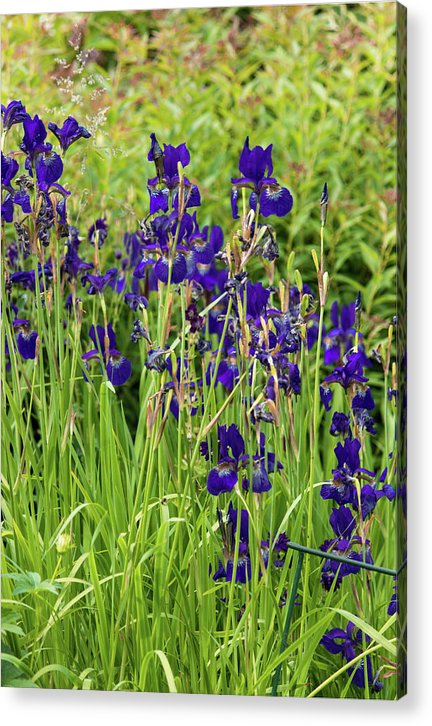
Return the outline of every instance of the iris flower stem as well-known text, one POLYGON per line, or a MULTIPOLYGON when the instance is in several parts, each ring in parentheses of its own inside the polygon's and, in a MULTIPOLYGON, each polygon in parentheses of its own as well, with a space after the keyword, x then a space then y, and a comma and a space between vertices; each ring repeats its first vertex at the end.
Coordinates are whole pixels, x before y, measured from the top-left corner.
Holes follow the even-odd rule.
MULTIPOLYGON (((280 654, 282 654, 287 647, 288 635, 294 610, 294 605, 300 579, 304 556, 305 554, 303 550, 299 550, 297 565, 293 581, 291 593, 283 632, 280 647, 280 654)), ((275 671, 272 687, 271 696, 277 696, 277 692, 282 668, 282 663, 279 663, 275 671)))
MULTIPOLYGON (((308 511, 307 536, 306 541, 307 546, 310 547, 312 536, 313 498, 313 484, 316 479, 315 473, 318 443, 318 434, 319 394, 320 372, 320 361, 321 353, 324 307, 321 305, 320 312, 319 325, 315 366, 315 375, 313 399, 313 409, 311 427, 311 448, 310 465, 309 488, 308 511)), ((308 586, 309 564, 307 559, 305 568, 307 577, 305 577, 306 586, 308 586)))
MULTIPOLYGON (((325 299, 325 293, 321 287, 323 283, 324 265, 324 228, 321 224, 320 235, 320 245, 321 249, 320 270, 318 274, 320 309, 317 345, 316 349, 315 370, 312 417, 311 426, 311 447, 309 481, 309 488, 307 522, 306 547, 310 548, 312 538, 313 516, 313 484, 316 480, 315 475, 317 452, 319 401, 320 367, 323 323, 325 299)), ((305 627, 308 604, 310 593, 309 589, 310 567, 310 558, 306 557, 304 580, 304 584, 303 588, 304 592, 302 610, 302 615, 301 636, 305 627)))
MULTIPOLYGON (((206 402, 203 415, 197 437, 191 460, 188 469, 183 496, 182 495, 178 516, 180 519, 183 515, 186 507, 187 489, 190 488, 190 492, 193 497, 192 478, 192 474, 196 461, 198 455, 205 424, 211 404, 215 394, 215 386, 218 367, 220 362, 225 338, 232 306, 232 298, 229 298, 225 320, 215 364, 215 369, 211 379, 209 397, 206 402)), ((178 546, 178 541, 180 534, 180 529, 178 526, 175 531, 173 545, 171 549, 166 574, 166 581, 169 579, 178 546)))
POLYGON ((389 465, 388 464, 389 450, 389 442, 388 419, 388 371, 389 370, 385 369, 384 374, 384 432, 385 454, 385 466, 389 465))

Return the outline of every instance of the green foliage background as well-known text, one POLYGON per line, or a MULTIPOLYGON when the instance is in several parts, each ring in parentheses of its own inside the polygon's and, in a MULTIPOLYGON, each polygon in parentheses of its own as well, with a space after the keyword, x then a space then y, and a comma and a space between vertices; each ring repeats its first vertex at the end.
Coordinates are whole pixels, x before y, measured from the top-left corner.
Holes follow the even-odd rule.
POLYGON ((252 145, 274 144, 275 175, 294 194, 295 206, 288 219, 276 222, 282 265, 293 247, 305 279, 314 275, 309 246, 316 244, 319 230, 318 202, 324 180, 328 181, 330 196, 328 264, 333 274, 333 295, 350 301, 360 287, 368 311, 387 318, 393 314, 395 289, 396 97, 395 3, 377 3, 325 6, 201 9, 4 17, 2 27, 3 99, 21 98, 31 113, 60 122, 71 112, 94 133, 92 144, 78 144, 69 151, 66 179, 73 191, 71 221, 106 214, 117 227, 117 243, 121 242, 123 231, 136 229, 137 219, 148 212, 147 177, 154 173, 147 161, 150 132, 155 131, 162 142, 175 144, 186 141, 193 155, 187 175, 199 183, 204 201, 200 214, 201 223, 221 224, 227 235, 233 227, 230 210, 230 177, 237 175, 239 154, 248 133, 252 145))

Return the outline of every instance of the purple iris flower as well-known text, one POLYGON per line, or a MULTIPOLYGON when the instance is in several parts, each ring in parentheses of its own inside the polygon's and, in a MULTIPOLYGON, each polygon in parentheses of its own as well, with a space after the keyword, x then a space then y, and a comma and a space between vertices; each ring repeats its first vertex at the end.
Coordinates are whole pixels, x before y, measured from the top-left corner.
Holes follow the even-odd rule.
POLYGON ((293 204, 293 197, 287 188, 281 187, 273 176, 272 144, 265 149, 260 146, 249 149, 249 137, 246 137, 245 144, 240 156, 239 167, 242 177, 231 180, 233 186, 231 200, 233 217, 238 219, 238 199, 239 189, 243 187, 251 190, 249 202, 251 208, 255 210, 258 200, 260 205, 260 212, 264 218, 274 214, 280 217, 287 215, 291 211, 293 204))
POLYGON ((251 579, 251 563, 249 553, 249 516, 247 510, 241 510, 239 518, 239 512, 233 508, 232 503, 230 502, 225 522, 221 512, 218 510, 219 527, 222 539, 224 556, 224 564, 220 562, 217 570, 213 576, 214 581, 224 578, 227 582, 231 582, 234 576, 236 582, 244 584, 251 579), (239 528, 239 540, 237 564, 236 571, 234 575, 234 564, 237 534, 237 528, 239 528))
POLYGON ((289 313, 282 314, 278 314, 271 317, 276 330, 277 338, 277 343, 280 347, 282 353, 293 353, 299 351, 301 342, 299 334, 293 327, 290 315, 289 313))
POLYGON ((20 285, 24 289, 28 289, 34 292, 35 290, 35 270, 23 271, 20 270, 15 272, 10 275, 10 281, 14 284, 20 285))
MULTIPOLYGON (((230 492, 234 487, 238 480, 238 470, 239 464, 242 460, 245 449, 244 441, 235 423, 228 426, 218 426, 218 453, 216 466, 212 468, 208 475, 207 484, 207 488, 210 493, 215 496, 225 492, 230 492)), ((206 442, 201 448, 201 452, 207 459, 211 457, 206 442)))
MULTIPOLYGON (((224 238, 222 228, 216 225, 210 228, 206 225, 200 233, 197 224, 196 226, 197 230, 190 238, 195 260, 200 276, 206 273, 208 267, 213 261, 216 254, 223 248, 224 238)), ((193 216, 196 220, 195 212, 193 216)), ((193 278, 196 277, 194 272, 193 278)))
MULTIPOLYGON (((340 654, 344 657, 347 663, 351 661, 362 652, 363 646, 363 642, 369 643, 371 638, 355 627, 353 623, 349 622, 347 626, 346 631, 340 628, 334 628, 327 632, 321 639, 320 644, 324 646, 328 652, 335 655, 340 654)), ((352 683, 359 688, 364 688, 366 683, 364 670, 365 666, 364 661, 365 659, 361 659, 357 664, 347 670, 349 675, 353 674, 352 683)), ((367 681, 374 691, 380 691, 383 684, 373 677, 372 666, 370 656, 366 656, 366 660, 367 681)))
POLYGON ((126 293, 124 296, 125 303, 129 306, 131 310, 135 311, 139 308, 143 309, 148 307, 148 299, 144 296, 133 293, 126 293))
MULTIPOLYGON (((133 275, 138 278, 144 278, 148 266, 154 265, 154 282, 160 281, 167 285, 169 279, 172 284, 177 284, 186 279, 192 279, 196 269, 196 259, 194 244, 199 232, 195 214, 184 213, 180 221, 177 216, 177 212, 173 212, 169 215, 160 215, 151 221, 143 239, 142 250, 142 259, 135 268, 133 275), (176 238, 177 242, 175 252, 173 250, 173 243, 176 238), (170 277, 170 262, 172 267, 170 277)), ((151 281, 151 272, 148 279, 151 281)))
MULTIPOLYGON (((272 487, 267 470, 263 461, 259 456, 254 456, 252 463, 252 491, 255 493, 263 493, 270 490, 272 487)), ((245 490, 249 490, 249 479, 243 479, 242 485, 245 490)))
POLYGON ((324 356, 324 363, 327 365, 334 365, 340 362, 341 356, 351 348, 356 333, 355 326, 355 302, 348 305, 342 305, 339 312, 339 302, 335 301, 332 306, 330 315, 333 328, 332 327, 324 338, 324 345, 325 349, 324 356))
POLYGON ((358 352, 356 353, 352 353, 347 356, 347 361, 344 365, 337 367, 324 379, 324 383, 339 383, 346 391, 352 383, 365 383, 369 380, 363 374, 363 355, 358 352))
POLYGON ((289 540, 287 534, 283 531, 277 538, 272 547, 272 551, 278 554, 273 563, 275 567, 283 567, 288 550, 289 540))
POLYGON ((20 145, 20 149, 26 153, 29 161, 33 164, 36 154, 50 152, 53 146, 49 143, 44 143, 47 135, 47 132, 44 123, 36 114, 33 119, 28 115, 23 121, 24 136, 21 144, 20 145))
POLYGON ((110 268, 104 275, 100 275, 84 274, 81 279, 82 285, 84 286, 88 283, 90 283, 88 290, 88 295, 93 295, 97 293, 101 293, 109 284, 111 287, 117 278, 118 274, 117 268, 110 268))
POLYGON ((6 250, 6 256, 8 263, 9 269, 15 269, 18 267, 19 257, 19 251, 18 246, 15 242, 11 242, 8 246, 6 250))
MULTIPOLYGON (((21 270, 12 273, 10 276, 10 281, 14 284, 20 285, 24 289, 28 289, 34 292, 36 288, 35 281, 35 271, 31 270, 25 271, 21 270)), ((41 291, 44 289, 44 285, 43 278, 45 278, 47 282, 52 280, 52 261, 50 257, 48 262, 43 267, 43 272, 40 263, 38 265, 38 274, 41 291)))
POLYGON ((10 191, 12 191, 11 184, 12 179, 14 178, 19 168, 19 162, 11 156, 5 156, 1 151, 1 182, 2 186, 6 188, 10 191))
POLYGON ((395 583, 393 587, 393 591, 389 605, 386 613, 390 616, 399 613, 398 587, 397 578, 398 577, 394 577, 395 583))
POLYGON ((13 322, 13 326, 17 334, 16 339, 18 350, 23 359, 35 359, 36 355, 36 349, 38 334, 36 331, 31 330, 29 321, 24 319, 15 319, 13 322))
POLYGON ((351 404, 356 424, 359 429, 366 431, 374 436, 377 432, 375 428, 375 420, 367 413, 375 407, 375 404, 369 387, 363 389, 359 388, 352 400, 351 404))
POLYGON ((122 385, 130 378, 132 371, 132 367, 130 361, 123 355, 118 350, 116 346, 116 336, 111 324, 109 322, 106 332, 104 327, 99 325, 97 326, 92 325, 89 332, 89 336, 96 347, 83 355, 82 359, 88 369, 87 361, 91 359, 97 359, 104 364, 108 379, 114 386, 122 385))
POLYGON ((356 526, 356 521, 349 507, 342 506, 333 509, 330 518, 330 523, 336 538, 325 541, 319 548, 324 552, 332 552, 353 561, 341 563, 330 559, 325 560, 321 572, 321 582, 325 590, 330 590, 333 585, 335 589, 339 588, 344 577, 358 573, 360 569, 356 562, 364 561, 373 564, 373 560, 370 551, 370 544, 367 539, 364 543, 361 538, 353 534, 356 526))
POLYGON ((1 115, 2 119, 3 127, 6 133, 10 129, 12 125, 23 122, 29 116, 26 110, 21 101, 13 100, 7 106, 1 105, 1 115))
POLYGON ((1 204, 1 217, 5 222, 10 223, 13 221, 14 207, 13 201, 13 197, 11 194, 7 194, 1 204))
POLYGON ((93 264, 88 263, 81 259, 78 253, 78 248, 81 242, 77 234, 72 234, 66 244, 67 249, 63 259, 62 268, 64 272, 70 280, 76 280, 81 272, 92 269, 93 268, 93 264))
POLYGON ((98 248, 101 248, 105 241, 108 235, 108 226, 106 218, 98 218, 90 227, 88 231, 88 240, 93 246, 97 239, 98 248))
POLYGON ((126 252, 128 259, 128 263, 130 267, 135 267, 140 261, 142 256, 141 252, 144 239, 140 232, 128 233, 127 231, 124 235, 123 242, 126 252))
POLYGON ((341 412, 335 412, 334 411, 330 428, 330 432, 331 436, 346 435, 350 433, 350 421, 349 417, 345 414, 341 412))
POLYGON ((50 187, 58 181, 63 172, 63 163, 61 157, 53 151, 48 151, 45 153, 37 154, 35 158, 35 167, 38 186, 41 191, 48 191, 50 187))
POLYGON ((360 497, 362 513, 362 518, 365 519, 374 509, 377 503, 382 497, 386 497, 391 502, 395 496, 395 491, 393 487, 385 482, 385 480, 387 473, 387 469, 385 469, 380 477, 379 482, 375 482, 374 484, 367 484, 362 487, 360 497), (378 484, 382 484, 382 488, 378 489, 378 484))
MULTIPOLYGON (((172 262, 171 283, 177 284, 183 281, 187 275, 187 264, 185 256, 180 253, 176 253, 172 262)), ((167 256, 160 256, 155 265, 154 270, 157 279, 167 285, 169 278, 169 260, 167 256)))
MULTIPOLYGON (((155 161, 157 176, 148 180, 148 189, 150 197, 150 213, 153 214, 159 211, 167 212, 169 207, 169 194, 173 194, 173 206, 177 209, 178 201, 178 192, 180 180, 178 173, 179 161, 184 169, 190 162, 190 154, 185 143, 176 147, 164 144, 163 152, 156 138, 155 134, 151 134, 151 146, 148 156, 148 161, 155 161)), ((201 200, 198 188, 184 176, 183 180, 185 191, 185 208, 200 206, 201 200)))
MULTIPOLYGON (((266 451, 266 440, 265 436, 262 432, 260 435, 260 446, 256 453, 252 458, 252 491, 255 493, 263 493, 270 490, 272 486, 269 475, 274 472, 276 467, 279 469, 283 468, 281 462, 277 461, 274 453, 266 451)), ((248 490, 250 485, 249 479, 244 479, 242 483, 243 489, 248 490)), ((247 464, 247 457, 244 457, 244 463, 247 464)))
MULTIPOLYGON (((228 392, 231 392, 238 381, 240 375, 234 351, 232 349, 228 357, 220 362, 217 372, 215 382, 217 383, 221 383, 228 392)), ((207 384, 210 385, 211 376, 213 376, 214 364, 210 363, 207 372, 207 384)))
POLYGON ((48 122, 48 128, 57 138, 60 144, 63 155, 72 144, 81 138, 90 138, 91 136, 90 132, 82 126, 81 127, 73 116, 69 116, 63 123, 61 128, 56 124, 52 122, 48 122))
POLYGON ((300 395, 301 391, 301 378, 299 369, 297 365, 289 361, 287 361, 286 368, 288 373, 290 390, 296 395, 300 395))
POLYGON ((270 295, 269 290, 264 287, 261 282, 255 283, 255 284, 248 281, 246 287, 246 312, 248 317, 255 319, 260 317, 265 312, 270 295))
POLYGON ((147 354, 147 359, 144 365, 149 370, 154 370, 160 373, 167 369, 169 364, 167 358, 169 354, 167 352, 167 348, 156 347, 155 349, 150 349, 147 354))
POLYGON ((368 414, 366 410, 354 409, 353 412, 357 427, 361 430, 367 431, 369 433, 375 436, 377 432, 375 426, 375 422, 373 418, 368 414))
POLYGON ((359 474, 365 474, 374 478, 374 473, 366 469, 360 467, 360 459, 359 454, 361 446, 360 441, 354 438, 346 438, 343 443, 339 442, 334 450, 338 461, 338 467, 332 470, 333 480, 329 483, 323 485, 320 492, 323 499, 333 499, 339 504, 350 504, 357 505, 358 499, 357 491, 354 480, 359 474))
POLYGON ((199 315, 197 306, 192 302, 188 307, 185 312, 185 321, 189 323, 191 332, 194 333, 199 332, 205 324, 204 317, 199 315))
POLYGON ((20 206, 23 213, 28 214, 32 212, 30 198, 26 192, 19 190, 6 194, 1 206, 2 217, 4 221, 10 223, 13 221, 14 205, 20 206))

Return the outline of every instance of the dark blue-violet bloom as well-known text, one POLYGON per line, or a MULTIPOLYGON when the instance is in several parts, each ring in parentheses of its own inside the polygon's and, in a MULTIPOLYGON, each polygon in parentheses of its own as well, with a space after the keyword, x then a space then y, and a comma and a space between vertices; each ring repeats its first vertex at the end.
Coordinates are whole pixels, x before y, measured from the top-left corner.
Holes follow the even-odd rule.
POLYGON ((363 375, 363 355, 358 352, 356 353, 352 353, 347 356, 347 361, 344 365, 337 367, 324 379, 324 383, 339 383, 346 391, 352 383, 366 383, 369 379, 363 375))
MULTIPOLYGON (((340 628, 334 628, 329 631, 321 638, 320 642, 330 653, 335 655, 340 654, 344 657, 347 663, 351 661, 362 652, 364 642, 369 643, 371 638, 355 627, 351 621, 347 626, 346 631, 340 628)), ((365 688, 366 682, 364 670, 365 668, 364 657, 358 663, 347 670, 350 677, 353 673, 352 683, 359 688, 365 688)), ((371 686, 373 691, 380 691, 383 684, 373 677, 372 666, 370 656, 366 656, 367 683, 371 686)))
POLYGON ((5 156, 1 151, 1 182, 2 186, 6 188, 10 191, 12 191, 11 182, 15 176, 19 168, 19 162, 11 156, 5 156))
POLYGON ((147 359, 144 364, 148 370, 154 370, 161 373, 165 370, 167 370, 169 365, 167 356, 169 355, 166 348, 157 347, 154 349, 149 349, 147 355, 147 359))
MULTIPOLYGON (((228 426, 218 426, 218 454, 216 466, 212 468, 208 475, 207 484, 207 488, 210 494, 216 496, 222 493, 232 491, 238 480, 238 469, 240 461, 242 460, 245 449, 244 441, 235 423, 228 426)), ((207 458, 211 457, 207 445, 201 445, 201 453, 207 458)))
POLYGON ((361 467, 359 454, 361 446, 360 441, 354 438, 346 438, 343 443, 339 442, 334 450, 338 461, 338 467, 332 470, 333 477, 332 481, 323 485, 320 491, 321 497, 326 500, 333 499, 339 504, 350 504, 357 505, 358 501, 358 496, 355 481, 359 474, 364 474, 373 478, 375 473, 361 467))
POLYGON ((394 579, 395 583, 393 587, 393 591, 390 602, 388 606, 387 613, 390 616, 399 613, 398 587, 397 578, 395 575, 394 579))
POLYGON ((293 198, 288 189, 280 186, 276 179, 272 175, 273 171, 272 152, 272 144, 265 149, 260 146, 249 149, 249 137, 246 137, 245 144, 240 156, 239 167, 242 177, 231 180, 233 186, 231 200, 233 217, 238 219, 238 197, 239 189, 246 188, 250 190, 249 204, 252 209, 256 209, 258 202, 263 218, 274 214, 280 217, 287 215, 291 211, 293 204, 293 198))
POLYGON ((63 163, 61 157, 53 151, 47 151, 49 152, 38 154, 35 158, 35 169, 38 186, 41 191, 48 191, 50 187, 58 181, 63 172, 63 163))
POLYGON ((4 131, 7 132, 11 127, 11 126, 16 124, 21 123, 29 116, 24 106, 21 101, 13 100, 7 106, 1 105, 1 114, 4 131))
POLYGON ((331 408, 333 396, 333 394, 332 390, 326 387, 322 386, 320 386, 320 397, 326 411, 328 412, 331 408))
POLYGON ((57 138, 60 144, 63 155, 72 144, 81 138, 90 138, 91 136, 90 132, 82 126, 80 126, 74 117, 70 115, 63 123, 61 128, 53 122, 48 122, 48 128, 57 138))
MULTIPOLYGON (((20 270, 12 273, 10 276, 10 281, 14 284, 20 285, 24 289, 28 289, 34 292, 36 288, 35 281, 35 270, 30 270, 26 271, 20 270)), ((52 261, 50 257, 48 262, 42 267, 38 262, 38 273, 40 288, 42 292, 44 289, 44 279, 48 282, 52 280, 53 275, 52 268, 52 261)))
POLYGON ((200 276, 204 273, 212 262, 216 254, 221 250, 224 240, 222 228, 216 225, 209 229, 207 226, 202 229, 202 232, 195 233, 190 237, 191 244, 194 254, 195 261, 199 269, 200 276))
POLYGON ((67 218, 67 201, 66 197, 62 197, 56 204, 57 222, 59 238, 60 237, 64 238, 69 236, 69 226, 67 218))
MULTIPOLYGON (((252 491, 255 493, 263 493, 269 491, 272 487, 264 461, 258 456, 254 456, 252 463, 252 491)), ((249 491, 249 479, 244 479, 242 483, 242 488, 249 491)))
POLYGON ((220 562, 217 570, 213 576, 214 581, 224 578, 227 582, 231 582, 234 576, 236 582, 244 584, 251 579, 251 563, 249 553, 249 516, 247 510, 240 510, 240 518, 238 515, 238 510, 235 510, 230 502, 228 509, 227 517, 225 522, 221 511, 217 510, 219 522, 219 527, 223 545, 224 559, 224 563, 220 562), (234 575, 234 563, 236 550, 237 528, 239 528, 239 533, 238 537, 239 541, 236 571, 234 575))
POLYGON ((109 322, 106 332, 104 327, 99 325, 97 326, 92 325, 89 332, 89 336, 96 347, 83 355, 82 359, 88 369, 87 361, 91 359, 97 359, 102 362, 106 370, 108 380, 115 386, 123 385, 129 378, 132 372, 132 367, 130 361, 123 355, 118 350, 116 346, 116 336, 111 324, 109 322))
POLYGON ((367 410, 358 409, 354 409, 353 411, 357 427, 361 430, 367 431, 369 433, 375 436, 377 432, 375 426, 375 422, 373 418, 367 413, 367 410))
POLYGON ((26 215, 32 212, 29 194, 24 191, 18 190, 13 193, 13 201, 14 205, 20 206, 22 210, 26 215))
POLYGON ((274 543, 272 549, 277 555, 273 563, 275 567, 283 567, 288 549, 289 540, 287 534, 283 531, 278 537, 274 543))
POLYGON ((13 201, 13 197, 11 194, 7 194, 1 204, 1 217, 5 222, 10 223, 13 221, 14 207, 13 201))
POLYGON ((34 292, 35 290, 35 270, 24 271, 20 270, 15 272, 10 275, 10 281, 14 284, 20 285, 24 289, 28 289, 34 292))
MULTIPOLYGON (((178 252, 174 257, 172 262, 171 279, 171 284, 177 284, 181 282, 186 278, 187 272, 187 263, 184 255, 178 252)), ((169 258, 161 255, 154 266, 154 271, 157 278, 162 283, 167 284, 169 279, 169 258)))
POLYGON ((97 293, 101 293, 107 285, 111 286, 116 281, 118 274, 117 268, 110 268, 104 275, 100 275, 84 274, 81 279, 82 285, 84 286, 89 282, 88 294, 93 295, 97 293))
POLYGON ((342 505, 342 506, 333 509, 329 519, 331 526, 336 537, 342 539, 350 539, 356 527, 356 521, 351 510, 347 507, 342 505))
POLYGON ((297 365, 289 361, 287 361, 285 368, 288 373, 289 381, 289 391, 291 391, 296 395, 300 395, 301 391, 301 378, 299 369, 297 365))
POLYGON ((350 508, 345 506, 333 509, 330 518, 330 523, 336 538, 325 541, 319 548, 324 552, 332 552, 346 558, 351 561, 343 563, 329 559, 325 561, 321 571, 321 583, 326 590, 330 590, 333 585, 336 590, 341 586, 343 578, 352 574, 356 574, 361 570, 357 563, 363 561, 373 564, 373 560, 370 551, 370 544, 368 540, 363 541, 359 536, 354 535, 356 521, 350 508))
POLYGON ((356 574, 360 571, 360 567, 355 563, 363 561, 373 565, 373 560, 370 553, 370 546, 368 540, 363 544, 360 537, 354 537, 350 540, 344 539, 336 539, 326 540, 319 548, 324 552, 331 552, 352 561, 352 564, 347 562, 342 563, 329 559, 325 561, 321 571, 321 584, 326 591, 329 591, 333 585, 335 590, 339 589, 344 578, 352 574, 356 574), (352 549, 357 546, 358 550, 352 549))
POLYGON ((264 564, 267 567, 270 555, 270 550, 276 554, 276 557, 273 562, 273 565, 278 568, 283 567, 288 550, 289 542, 288 536, 284 531, 276 537, 273 537, 272 543, 270 546, 270 535, 267 540, 261 541, 261 553, 264 564))
POLYGON ((19 353, 25 359, 35 359, 36 355, 36 350, 38 335, 36 331, 31 330, 29 321, 24 319, 15 319, 13 322, 13 326, 16 332, 16 340, 19 353))
POLYGON ((180 221, 177 216, 177 212, 168 215, 160 215, 150 222, 151 231, 144 239, 142 250, 143 257, 136 267, 133 274, 136 278, 143 278, 146 274, 146 270, 149 265, 154 265, 154 275, 156 286, 158 280, 166 285, 169 281, 175 284, 182 282, 186 277, 190 280, 196 268, 195 255, 193 247, 193 242, 197 234, 196 216, 185 212, 180 221), (174 255, 172 247, 174 239, 178 239, 174 255))
MULTIPOLYGON (((8 265, 9 269, 15 269, 18 267, 19 257, 19 251, 18 246, 15 242, 11 242, 8 246, 6 250, 6 257, 8 261, 8 265)), ((17 309, 15 312, 17 313, 17 309)))
POLYGON ((127 231, 124 235, 123 242, 126 252, 129 266, 134 267, 140 262, 142 255, 142 250, 143 238, 140 232, 128 233, 127 231))
POLYGON ((29 194, 22 191, 13 191, 10 193, 6 194, 1 206, 1 214, 4 221, 10 223, 13 221, 14 205, 20 206, 24 214, 28 214, 32 212, 29 194))
POLYGON ((44 143, 47 135, 47 132, 44 123, 36 114, 33 119, 29 116, 26 117, 23 122, 24 135, 22 143, 20 145, 20 149, 26 153, 30 164, 34 162, 35 156, 39 153, 45 153, 51 151, 52 147, 51 143, 44 143))
MULTIPOLYGON (((169 194, 173 194, 173 207, 178 208, 178 194, 180 179, 178 172, 179 161, 184 169, 190 162, 190 154, 185 143, 176 147, 164 144, 163 152, 154 134, 151 134, 151 146, 148 156, 149 161, 154 161, 158 176, 148 180, 148 189, 150 197, 150 213, 154 214, 158 211, 167 212, 169 207, 169 194)), ((183 179, 184 189, 184 208, 200 206, 201 201, 198 188, 185 177, 183 179)))
POLYGON ((290 313, 281 314, 279 311, 274 311, 278 314, 272 314, 272 310, 267 313, 272 319, 276 331, 277 339, 277 343, 283 353, 294 353, 300 350, 301 340, 298 331, 293 327, 291 319, 290 313))
POLYGON ((370 388, 366 387, 365 389, 358 389, 355 395, 352 400, 351 405, 352 409, 364 409, 369 411, 375 409, 375 404, 370 388))
POLYGON ((79 238, 76 236, 71 236, 66 245, 67 249, 62 262, 62 270, 70 280, 76 280, 81 272, 92 269, 93 268, 93 264, 85 262, 78 254, 78 249, 80 242, 79 238))
POLYGON ((345 414, 341 412, 335 412, 334 411, 330 428, 330 434, 333 436, 344 435, 349 434, 350 430, 350 418, 345 414))
POLYGON ((327 365, 334 365, 338 363, 343 355, 352 347, 353 341, 356 333, 355 326, 355 302, 348 305, 342 305, 339 312, 339 302, 335 301, 332 306, 330 315, 333 328, 329 330, 323 339, 324 349, 324 363, 327 365))
POLYGON ((148 307, 148 299, 144 296, 133 293, 126 293, 124 296, 125 303, 129 306, 131 310, 135 311, 139 308, 143 309, 148 307))
POLYGON ((98 248, 101 248, 105 241, 108 235, 108 226, 106 218, 99 218, 92 224, 88 230, 88 240, 93 246, 97 240, 98 248))
MULTIPOLYGON (((260 446, 256 453, 252 458, 252 491, 255 493, 263 493, 270 490, 272 486, 269 475, 275 471, 276 465, 279 470, 283 468, 281 462, 276 462, 276 458, 274 452, 266 452, 265 436, 262 432, 260 435, 260 446)), ((250 485, 249 478, 243 480, 242 485, 243 489, 248 490, 250 485)), ((245 465, 247 464, 247 457, 243 457, 245 465)))
POLYGON ((362 512, 362 518, 365 519, 374 509, 377 503, 382 497, 386 497, 391 502, 395 496, 395 491, 393 487, 385 482, 387 471, 385 468, 378 482, 373 483, 375 484, 366 484, 361 489, 360 499, 362 512), (382 484, 382 488, 378 489, 378 484, 382 484))
MULTIPOLYGON (((230 346, 228 350, 228 355, 226 359, 221 360, 216 373, 215 382, 216 384, 221 383, 228 392, 231 392, 238 381, 240 376, 235 353, 235 349, 230 346)), ((210 385, 212 378, 214 374, 215 366, 214 362, 210 362, 206 372, 206 379, 207 385, 210 385)))
POLYGON ((269 290, 264 287, 261 282, 255 283, 255 284, 248 281, 246 287, 246 313, 249 318, 257 319, 265 312, 270 295, 269 290))

